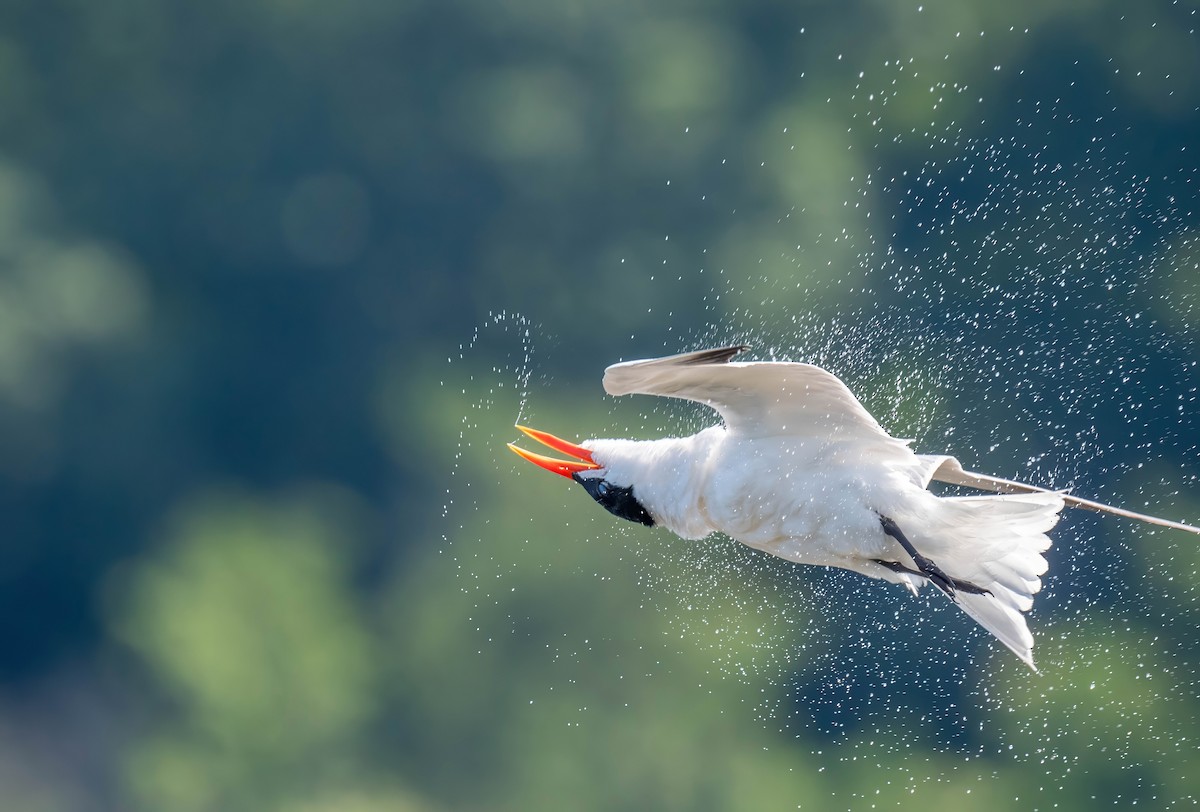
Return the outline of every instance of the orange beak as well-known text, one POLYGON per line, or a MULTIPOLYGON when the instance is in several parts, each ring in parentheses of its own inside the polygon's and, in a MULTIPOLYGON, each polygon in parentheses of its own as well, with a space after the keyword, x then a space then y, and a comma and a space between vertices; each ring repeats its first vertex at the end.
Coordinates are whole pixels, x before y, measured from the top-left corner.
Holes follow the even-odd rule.
POLYGON ((547 470, 569 478, 582 471, 597 469, 602 466, 594 462, 591 452, 585 448, 544 432, 517 425, 516 428, 531 438, 553 449, 576 458, 578 461, 561 460, 527 451, 511 443, 507 446, 515 453, 532 463, 547 470))

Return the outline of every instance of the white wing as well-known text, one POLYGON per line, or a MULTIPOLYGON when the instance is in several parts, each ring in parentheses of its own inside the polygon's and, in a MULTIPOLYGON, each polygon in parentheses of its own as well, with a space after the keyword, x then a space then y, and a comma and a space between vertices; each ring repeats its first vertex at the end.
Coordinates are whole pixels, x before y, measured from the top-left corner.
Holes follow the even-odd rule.
POLYGON ((897 443, 866 410, 839 378, 817 366, 798 363, 774 362, 729 362, 744 346, 737 346, 612 365, 605 370, 604 387, 610 395, 644 394, 678 398, 706 404, 720 413, 729 430, 746 436, 795 435, 897 443))
MULTIPOLYGON (((851 440, 877 452, 894 450, 903 443, 889 436, 837 376, 809 364, 778 362, 729 362, 745 346, 735 346, 658 358, 620 363, 606 368, 603 388, 611 395, 644 394, 679 398, 706 404, 720 413, 730 431, 747 436, 789 435, 851 440)), ((954 457, 920 456, 925 485, 930 479, 996 493, 1051 493, 1048 489, 964 470, 954 457)), ((1063 493, 1062 497, 1066 505, 1143 521, 1147 523, 1200 534, 1198 527, 1126 510, 1063 493)))
MULTIPOLYGON (((1050 493, 1049 489, 964 470, 958 460, 953 457, 923 457, 922 461, 937 465, 929 475, 934 480, 948 484, 959 485, 996 493, 1050 493)), ((1062 493, 1063 502, 1068 506, 1119 516, 1169 528, 1200 534, 1200 528, 1186 524, 1130 511, 1098 502, 1062 493)))

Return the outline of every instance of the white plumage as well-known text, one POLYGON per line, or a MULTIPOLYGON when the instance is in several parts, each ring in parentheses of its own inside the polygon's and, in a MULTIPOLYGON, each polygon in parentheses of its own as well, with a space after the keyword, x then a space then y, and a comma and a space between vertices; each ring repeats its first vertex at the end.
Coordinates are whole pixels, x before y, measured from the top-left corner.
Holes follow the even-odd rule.
POLYGON ((579 481, 604 507, 625 518, 661 525, 685 538, 700 538, 719 531, 749 546, 800 563, 840 567, 916 589, 931 579, 964 611, 1032 667, 1032 638, 1023 614, 1030 609, 1047 567, 1048 535, 1065 503, 1200 533, 1200 529, 1118 509, 1032 486, 965 471, 954 457, 917 455, 906 442, 890 437, 837 377, 818 367, 801 363, 729 361, 743 346, 610 365, 604 375, 604 387, 610 395, 644 394, 680 398, 711 406, 724 422, 689 437, 650 441, 592 440, 577 446, 544 433, 525 429, 528 435, 587 462, 563 463, 515 449, 528 459, 579 481), (996 492, 988 495, 941 498, 926 489, 931 479, 996 492))

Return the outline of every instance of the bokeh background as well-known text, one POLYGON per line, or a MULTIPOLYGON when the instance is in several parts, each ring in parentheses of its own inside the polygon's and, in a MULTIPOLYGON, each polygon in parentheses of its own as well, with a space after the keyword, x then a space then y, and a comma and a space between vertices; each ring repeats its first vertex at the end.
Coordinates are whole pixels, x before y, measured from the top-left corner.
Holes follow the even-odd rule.
POLYGON ((914 601, 894 587, 761 558, 719 537, 699 544, 616 523, 579 492, 506 454, 516 419, 570 437, 691 431, 710 418, 687 407, 603 398, 598 379, 605 364, 741 340, 752 357, 818 361, 844 377, 890 430, 978 468, 1197 522, 1200 56, 1197 5, 1180 0, 854 1, 245 0, 208 2, 6 0, 0 7, 0 800, 3 810, 290 810, 305 812, 478 809, 1075 809, 1191 806, 1198 798, 1200 547, 1192 537, 1073 514, 1058 527, 1046 589, 1032 618, 1042 674, 1032 675, 933 595, 914 601))

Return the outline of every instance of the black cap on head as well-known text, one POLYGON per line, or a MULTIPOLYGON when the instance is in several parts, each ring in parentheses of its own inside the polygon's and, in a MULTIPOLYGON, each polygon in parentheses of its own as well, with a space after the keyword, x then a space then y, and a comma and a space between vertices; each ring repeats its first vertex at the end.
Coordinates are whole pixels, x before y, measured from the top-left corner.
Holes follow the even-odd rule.
POLYGON ((655 522, 648 512, 634 496, 632 487, 618 487, 597 476, 588 477, 577 473, 572 476, 598 503, 611 513, 621 518, 648 526, 654 526, 655 522))

